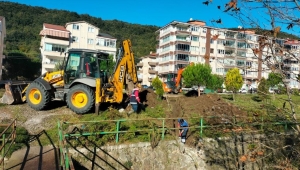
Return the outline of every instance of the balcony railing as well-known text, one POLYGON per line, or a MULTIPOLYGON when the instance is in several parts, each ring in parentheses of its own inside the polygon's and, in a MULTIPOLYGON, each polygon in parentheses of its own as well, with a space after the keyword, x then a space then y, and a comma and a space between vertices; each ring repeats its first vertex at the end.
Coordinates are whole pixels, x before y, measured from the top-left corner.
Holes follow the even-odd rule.
POLYGON ((159 63, 157 62, 149 62, 147 63, 151 66, 155 66, 159 63))
POLYGON ((137 63, 137 66, 143 66, 143 63, 137 63))
POLYGON ((59 57, 63 58, 64 57, 64 53, 63 52, 53 51, 43 51, 43 55, 46 56, 50 56, 59 57))
POLYGON ((157 74, 158 72, 159 71, 149 69, 148 72, 148 73, 153 74, 157 74))

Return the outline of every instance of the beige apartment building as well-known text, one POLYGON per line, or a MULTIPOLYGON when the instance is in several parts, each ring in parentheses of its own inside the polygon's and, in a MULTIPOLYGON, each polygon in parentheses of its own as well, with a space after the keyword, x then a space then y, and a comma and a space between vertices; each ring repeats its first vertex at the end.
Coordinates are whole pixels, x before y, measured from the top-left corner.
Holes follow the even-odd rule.
POLYGON ((113 55, 114 61, 116 58, 116 38, 104 33, 100 33, 100 29, 95 26, 84 21, 80 21, 76 22, 72 22, 68 23, 64 26, 43 23, 43 29, 40 33, 41 37, 41 42, 40 46, 42 57, 42 74, 48 71, 53 71, 56 64, 63 61, 64 57, 64 52, 69 48, 79 48, 99 50, 103 52, 106 52, 113 55))
POLYGON ((3 55, 4 47, 5 49, 4 39, 6 36, 6 29, 5 18, 1 16, 0 17, 0 80, 2 80, 2 67, 3 59, 6 57, 3 55))
POLYGON ((158 74, 158 73, 156 70, 156 66, 158 63, 156 60, 156 53, 154 53, 150 52, 150 54, 146 56, 142 57, 140 62, 136 64, 137 66, 138 81, 142 83, 140 84, 150 86, 152 81, 158 74))

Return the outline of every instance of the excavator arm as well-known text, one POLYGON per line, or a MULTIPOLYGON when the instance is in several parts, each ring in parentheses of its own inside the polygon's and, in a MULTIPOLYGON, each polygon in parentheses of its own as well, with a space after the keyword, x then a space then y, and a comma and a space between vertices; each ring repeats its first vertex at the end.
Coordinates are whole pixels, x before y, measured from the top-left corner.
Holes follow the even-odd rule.
POLYGON ((129 40, 124 40, 120 48, 118 59, 114 72, 114 73, 111 78, 111 83, 113 84, 114 90, 114 98, 115 102, 119 103, 122 102, 123 98, 123 86, 126 85, 127 87, 127 92, 130 92, 138 81, 136 66, 134 60, 134 56, 131 47, 131 41, 129 40))

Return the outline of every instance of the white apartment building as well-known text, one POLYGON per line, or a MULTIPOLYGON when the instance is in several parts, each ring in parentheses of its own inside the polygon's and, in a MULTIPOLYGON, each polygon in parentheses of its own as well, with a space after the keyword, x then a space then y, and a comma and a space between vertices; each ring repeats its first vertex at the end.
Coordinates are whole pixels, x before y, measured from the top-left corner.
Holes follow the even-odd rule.
POLYGON ((300 58, 300 44, 299 40, 288 40, 284 42, 284 46, 290 53, 294 54, 296 58, 290 56, 288 53, 284 54, 291 57, 287 57, 283 62, 284 66, 284 68, 282 68, 290 74, 287 74, 287 79, 285 80, 289 85, 290 88, 295 88, 300 89, 300 85, 297 79, 297 76, 300 74, 299 69, 299 63, 298 59, 300 58))
POLYGON ((250 84, 257 87, 257 81, 263 77, 268 78, 269 71, 262 72, 257 70, 267 70, 263 68, 266 68, 255 56, 252 49, 258 48, 258 37, 261 36, 256 34, 253 31, 240 29, 239 31, 234 31, 206 26, 205 22, 191 19, 190 21, 186 22, 173 21, 159 29, 157 32, 159 42, 157 50, 157 56, 156 61, 158 62, 157 67, 158 74, 163 81, 167 81, 167 74, 177 74, 178 69, 187 66, 190 62, 197 63, 209 63, 212 69, 212 73, 225 76, 228 70, 235 67, 239 68, 242 75, 245 81, 245 84, 250 84))
POLYGON ((159 63, 156 60, 156 54, 151 52, 150 53, 150 54, 146 56, 142 57, 140 62, 136 64, 137 66, 138 81, 142 83, 140 84, 150 86, 153 78, 154 79, 157 76, 158 72, 156 71, 157 67, 155 66, 159 63))
POLYGON ((103 33, 99 33, 100 29, 95 26, 84 21, 80 21, 76 22, 72 22, 68 23, 64 26, 43 23, 43 30, 40 31, 41 39, 40 47, 42 58, 42 74, 48 71, 53 71, 56 64, 63 61, 64 57, 64 52, 69 48, 81 48, 88 49, 99 50, 103 52, 106 52, 113 55, 114 61, 116 58, 116 39, 110 35, 103 33))
POLYGON ((4 39, 6 36, 6 29, 5 18, 1 16, 0 17, 0 80, 2 80, 2 67, 3 59, 6 57, 3 55, 3 51, 5 47, 4 43, 4 39))

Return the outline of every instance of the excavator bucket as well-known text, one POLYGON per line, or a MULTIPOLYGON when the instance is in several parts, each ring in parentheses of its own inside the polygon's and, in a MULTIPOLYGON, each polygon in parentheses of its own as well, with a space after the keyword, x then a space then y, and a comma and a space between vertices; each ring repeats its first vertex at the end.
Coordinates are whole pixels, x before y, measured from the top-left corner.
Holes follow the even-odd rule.
POLYGON ((27 86, 28 88, 29 83, 27 82, 9 82, 5 84, 5 91, 1 99, 0 98, 0 103, 9 104, 9 105, 13 104, 17 104, 25 102, 25 93, 27 86))

